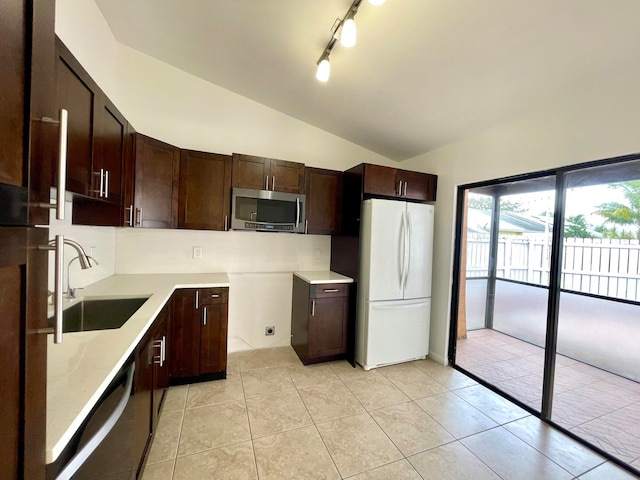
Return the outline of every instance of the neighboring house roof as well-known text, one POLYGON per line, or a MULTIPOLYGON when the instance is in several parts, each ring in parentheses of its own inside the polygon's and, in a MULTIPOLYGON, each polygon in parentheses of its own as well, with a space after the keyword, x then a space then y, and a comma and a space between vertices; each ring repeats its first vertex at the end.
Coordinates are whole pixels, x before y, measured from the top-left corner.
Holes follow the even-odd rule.
MULTIPOLYGON (((525 233, 545 233, 545 221, 533 217, 511 212, 501 212, 500 217, 499 230, 503 233, 510 233, 514 234, 525 233)), ((490 231, 491 219, 491 211, 472 208, 468 208, 467 219, 467 227, 468 231, 480 233, 486 233, 490 231)), ((547 231, 550 231, 552 227, 552 220, 547 227, 547 231)))

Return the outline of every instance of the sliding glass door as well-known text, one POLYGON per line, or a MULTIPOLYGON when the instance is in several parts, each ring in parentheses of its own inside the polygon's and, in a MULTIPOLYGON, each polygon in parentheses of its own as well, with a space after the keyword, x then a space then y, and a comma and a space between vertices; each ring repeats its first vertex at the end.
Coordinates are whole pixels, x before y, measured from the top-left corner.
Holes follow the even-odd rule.
POLYGON ((456 364, 535 410, 540 412, 542 401, 545 345, 551 239, 555 193, 555 176, 547 177, 471 189, 466 192, 465 221, 463 248, 464 268, 460 276, 464 294, 460 297, 458 321, 456 364))
POLYGON ((551 420, 623 461, 640 468, 640 287, 640 165, 637 161, 624 164, 596 167, 567 173, 564 224, 564 249, 560 271, 561 281, 558 322, 558 330, 551 420))
POLYGON ((454 276, 450 362, 524 406, 542 418, 573 434, 611 458, 639 470, 640 461, 640 155, 492 182, 460 187, 456 244, 457 261, 454 276))

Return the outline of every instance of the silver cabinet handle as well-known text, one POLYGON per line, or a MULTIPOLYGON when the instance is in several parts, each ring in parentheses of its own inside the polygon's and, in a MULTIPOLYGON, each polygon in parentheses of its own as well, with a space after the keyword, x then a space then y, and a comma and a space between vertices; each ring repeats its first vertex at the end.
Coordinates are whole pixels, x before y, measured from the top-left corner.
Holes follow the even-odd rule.
POLYGON ((104 198, 108 198, 109 196, 109 171, 107 170, 105 170, 105 181, 104 198))
POLYGON ((269 190, 268 184, 269 180, 269 176, 266 176, 265 179, 265 190, 269 190))
POLYGON ((59 146, 58 153, 58 160, 56 194, 56 204, 44 203, 38 203, 38 207, 52 209, 56 209, 56 219, 60 220, 64 220, 65 216, 65 203, 66 181, 67 148, 68 128, 68 111, 65 109, 60 109, 59 114, 59 121, 46 117, 41 118, 40 121, 44 123, 55 124, 59 125, 59 135, 58 142, 59 146))
POLYGON ((296 219, 295 226, 297 230, 299 224, 300 218, 300 211, 301 213, 300 205, 300 201, 298 197, 296 199, 296 219))
POLYGON ((407 190, 407 183, 405 180, 404 185, 404 191, 403 196, 405 196, 406 198, 407 190))
POLYGON ((97 190, 93 190, 93 192, 98 193, 99 198, 102 198, 104 195, 104 170, 102 167, 98 172, 94 172, 94 175, 99 176, 99 189, 97 190))
POLYGON ((160 340, 155 340, 154 343, 153 347, 156 348, 160 348, 160 353, 156 361, 156 359, 155 355, 154 358, 153 363, 158 365, 162 367, 164 363, 163 348, 163 341, 162 339, 160 340))
POLYGON ((228 215, 225 215, 224 224, 224 231, 228 231, 228 215))
POLYGON ((312 300, 312 303, 311 316, 315 316, 315 300, 312 300))
MULTIPOLYGON (((57 209, 56 218, 60 220, 64 219, 65 194, 66 186, 66 170, 67 156, 68 124, 68 111, 65 109, 61 109, 59 116, 60 127, 59 130, 59 148, 58 171, 57 198, 57 209)), ((61 339, 62 334, 60 332, 60 343, 61 339)))
POLYGON ((339 289, 324 289, 323 291, 326 293, 332 293, 339 292, 339 289))
POLYGON ((401 196, 402 196, 402 183, 404 182, 400 181, 399 180, 398 189, 398 195, 401 196))
MULTIPOLYGON (((65 109, 61 109, 59 115, 60 128, 59 129, 59 148, 58 171, 57 198, 56 202, 57 206, 56 218, 60 220, 64 219, 65 194, 66 186, 66 171, 67 155, 68 123, 68 111, 65 109)), ((62 334, 60 331, 60 343, 61 339, 62 334)))
POLYGON ((203 325, 206 326, 207 324, 207 306, 204 306, 203 309, 203 325))
POLYGON ((304 233, 307 234, 308 234, 308 219, 305 219, 305 228, 304 233))
POLYGON ((218 294, 211 294, 211 298, 219 298, 220 295, 218 294))
MULTIPOLYGON (((128 223, 127 226, 133 227, 133 205, 128 206, 130 207, 125 207, 125 211, 129 211, 128 219, 128 223)), ((127 222, 126 219, 125 222, 127 222)))
POLYGON ((195 295, 195 308, 196 310, 199 309, 199 290, 196 290, 195 295))
POLYGON ((56 235, 54 240, 51 240, 47 246, 37 246, 41 250, 51 250, 55 251, 55 262, 54 299, 54 316, 55 320, 54 335, 54 343, 58 344, 62 343, 63 335, 63 301, 64 267, 64 235, 56 235))
POLYGON ((275 176, 272 176, 272 186, 271 190, 274 191, 275 189, 275 176))
POLYGON ((135 211, 135 218, 136 216, 135 222, 135 226, 143 226, 141 225, 142 219, 142 208, 136 208, 135 211))
POLYGON ((163 363, 166 362, 166 335, 163 335, 162 340, 162 348, 161 352, 162 356, 162 361, 163 363))

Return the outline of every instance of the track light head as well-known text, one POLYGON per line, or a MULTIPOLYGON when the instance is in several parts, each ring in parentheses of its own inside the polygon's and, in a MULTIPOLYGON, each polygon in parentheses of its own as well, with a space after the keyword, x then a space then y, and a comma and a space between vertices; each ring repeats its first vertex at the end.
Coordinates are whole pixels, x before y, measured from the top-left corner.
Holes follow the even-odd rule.
POLYGON ((316 75, 316 80, 323 82, 327 82, 330 76, 330 63, 328 54, 324 54, 320 61, 319 60, 316 75))

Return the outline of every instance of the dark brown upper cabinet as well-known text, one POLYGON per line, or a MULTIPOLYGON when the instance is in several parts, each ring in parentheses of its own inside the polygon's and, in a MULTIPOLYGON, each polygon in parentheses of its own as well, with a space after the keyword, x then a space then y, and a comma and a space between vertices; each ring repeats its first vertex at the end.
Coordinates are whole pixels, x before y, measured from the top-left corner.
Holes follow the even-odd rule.
POLYGON ((74 198, 73 223, 104 225, 121 225, 121 207, 123 200, 123 172, 128 122, 60 40, 56 39, 55 67, 56 71, 56 108, 68 110, 67 163, 67 190, 87 198, 74 198))
POLYGON ((230 199, 232 160, 232 156, 187 150, 181 150, 180 163, 178 228, 191 229, 228 230, 230 219, 230 199))
POLYGON ((104 94, 100 93, 95 98, 94 121, 94 147, 92 169, 94 188, 97 186, 99 196, 100 184, 100 174, 102 171, 102 198, 118 203, 122 203, 122 179, 125 150, 125 143, 127 127, 127 121, 104 94))
POLYGON ((140 134, 136 133, 134 161, 135 168, 134 191, 134 199, 132 219, 135 227, 160 228, 177 228, 178 206, 180 151, 177 147, 140 134))
POLYGON ((66 187, 68 191, 90 196, 91 184, 91 166, 93 150, 93 118, 94 92, 90 84, 90 80, 84 70, 59 39, 56 39, 56 108, 68 110, 67 161, 66 173, 67 171, 66 187))
POLYGON ((305 233, 313 234, 336 235, 340 233, 343 176, 342 172, 317 168, 305 167, 306 214, 306 220, 305 233))
POLYGON ((238 188, 244 188, 260 190, 268 190, 289 193, 296 193, 300 194, 304 193, 304 164, 300 163, 234 153, 233 157, 232 186, 238 188))
POLYGON ((429 174, 398 169, 391 167, 387 167, 369 164, 364 164, 353 168, 361 168, 363 175, 363 193, 365 194, 408 199, 423 201, 435 201, 436 197, 437 176, 429 174))

